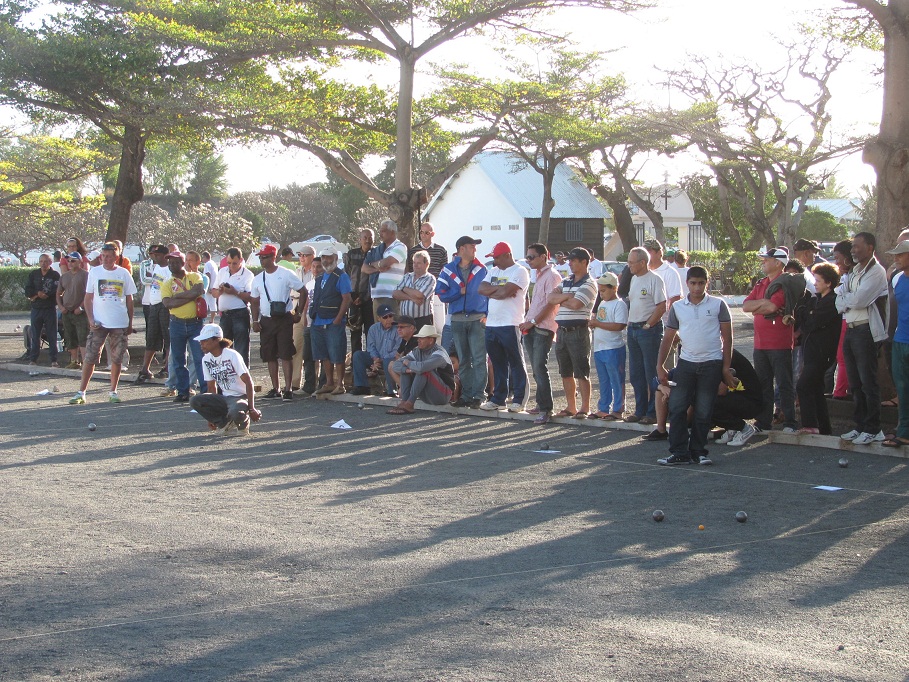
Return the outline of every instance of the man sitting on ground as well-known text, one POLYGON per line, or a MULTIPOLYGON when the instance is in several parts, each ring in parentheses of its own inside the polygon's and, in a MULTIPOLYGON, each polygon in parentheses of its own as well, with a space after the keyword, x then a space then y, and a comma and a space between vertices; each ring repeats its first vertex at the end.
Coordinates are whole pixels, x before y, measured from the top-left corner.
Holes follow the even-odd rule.
POLYGON ((438 343, 440 334, 433 325, 424 325, 414 337, 417 341, 417 347, 402 358, 393 363, 395 372, 400 376, 401 388, 400 395, 402 400, 395 408, 388 410, 388 414, 397 415, 414 413, 415 400, 419 399, 428 404, 435 405, 444 405, 451 400, 455 384, 452 363, 447 353, 438 343))

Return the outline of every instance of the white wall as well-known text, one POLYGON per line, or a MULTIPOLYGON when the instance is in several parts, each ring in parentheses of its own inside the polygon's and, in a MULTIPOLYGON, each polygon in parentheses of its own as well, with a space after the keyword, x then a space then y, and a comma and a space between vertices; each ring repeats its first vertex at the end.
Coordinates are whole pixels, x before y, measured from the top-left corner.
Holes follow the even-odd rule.
POLYGON ((495 243, 502 241, 509 243, 514 253, 523 256, 525 237, 524 222, 479 166, 472 165, 460 170, 460 177, 455 178, 448 189, 436 203, 427 219, 433 224, 436 234, 435 240, 448 249, 450 256, 455 254, 455 243, 459 237, 466 235, 483 240, 483 245, 478 248, 478 255, 482 260, 495 243), (501 230, 491 230, 492 225, 499 225, 501 230), (509 225, 518 225, 518 230, 510 230, 509 225), (474 226, 480 226, 481 230, 474 230, 474 226))

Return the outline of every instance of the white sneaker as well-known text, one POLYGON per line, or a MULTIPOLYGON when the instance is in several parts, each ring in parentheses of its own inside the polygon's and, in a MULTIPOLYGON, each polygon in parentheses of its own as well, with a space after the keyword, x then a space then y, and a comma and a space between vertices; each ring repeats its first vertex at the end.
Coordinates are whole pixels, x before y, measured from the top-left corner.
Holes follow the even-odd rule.
POLYGON ((846 441, 853 441, 861 435, 857 430, 853 429, 847 433, 841 435, 840 438, 846 441))
POLYGON ((746 423, 745 427, 734 436, 728 443, 729 446, 738 447, 743 446, 751 437, 757 433, 757 429, 750 424, 746 423))
POLYGON ((851 441, 855 445, 867 445, 876 442, 880 442, 886 439, 882 431, 876 435, 866 432, 859 434, 860 435, 851 441))
POLYGON ((740 432, 732 430, 726 430, 720 437, 716 439, 716 444, 727 444, 740 432))
POLYGON ((523 405, 519 403, 510 403, 507 407, 508 412, 518 413, 523 411, 523 405))
POLYGON ((235 434, 233 433, 237 431, 237 426, 234 421, 230 420, 220 431, 220 435, 228 437, 235 434))
POLYGON ((497 404, 490 400, 487 400, 480 405, 478 409, 489 411, 504 410, 505 406, 497 404))
POLYGON ((797 434, 798 430, 792 427, 785 427, 782 429, 782 433, 787 434, 797 434))

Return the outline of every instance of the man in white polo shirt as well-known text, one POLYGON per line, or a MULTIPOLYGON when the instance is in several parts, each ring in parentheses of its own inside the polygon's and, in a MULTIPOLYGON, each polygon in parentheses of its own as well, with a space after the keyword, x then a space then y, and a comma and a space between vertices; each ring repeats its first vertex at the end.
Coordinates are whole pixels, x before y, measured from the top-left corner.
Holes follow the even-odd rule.
POLYGON ((242 250, 232 246, 226 253, 227 265, 219 270, 210 288, 210 292, 217 301, 220 312, 220 326, 223 331, 223 338, 231 340, 233 350, 239 353, 248 368, 250 362, 249 353, 251 324, 249 306, 254 275, 245 265, 242 250))
POLYGON ((725 300, 707 295, 708 272, 702 267, 696 266, 689 269, 687 283, 689 294, 671 308, 660 350, 657 365, 658 378, 662 385, 669 385, 668 372, 664 366, 677 334, 683 339, 679 361, 672 374, 676 386, 672 388, 668 406, 669 434, 669 456, 658 460, 660 465, 676 465, 696 463, 704 465, 712 464, 706 448, 708 434, 712 425, 713 408, 721 380, 732 388, 737 383, 730 371, 732 352, 732 330, 730 313, 725 300), (691 427, 689 432, 687 412, 692 405, 694 409, 691 427))

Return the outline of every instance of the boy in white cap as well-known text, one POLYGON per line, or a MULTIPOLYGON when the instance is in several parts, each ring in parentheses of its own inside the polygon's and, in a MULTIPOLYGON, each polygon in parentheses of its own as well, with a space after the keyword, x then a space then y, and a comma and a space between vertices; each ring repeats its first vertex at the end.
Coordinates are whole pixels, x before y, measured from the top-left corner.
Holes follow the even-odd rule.
POLYGON ((625 333, 628 320, 628 308, 624 301, 617 297, 618 278, 615 274, 607 271, 596 280, 601 301, 593 317, 588 321, 588 325, 593 331, 593 355, 599 381, 600 393, 597 412, 589 416, 610 421, 620 420, 624 417, 626 348, 625 333))
POLYGON ((211 429, 220 429, 220 434, 249 435, 250 421, 259 421, 261 414, 255 407, 253 383, 248 369, 240 353, 231 348, 232 342, 223 338, 222 328, 216 324, 206 324, 194 340, 199 342, 205 354, 202 363, 204 380, 207 384, 208 392, 192 396, 190 406, 201 416, 207 420, 211 429))

